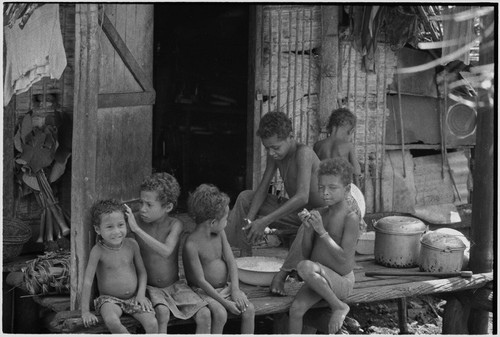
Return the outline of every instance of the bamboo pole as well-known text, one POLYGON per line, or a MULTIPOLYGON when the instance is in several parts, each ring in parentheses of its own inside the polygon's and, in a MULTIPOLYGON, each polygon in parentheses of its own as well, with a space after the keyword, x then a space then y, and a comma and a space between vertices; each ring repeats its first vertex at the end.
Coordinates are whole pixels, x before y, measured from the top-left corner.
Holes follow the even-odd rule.
POLYGON ((276 107, 277 111, 281 111, 281 98, 280 100, 281 94, 281 55, 282 57, 281 50, 281 46, 282 40, 281 42, 282 30, 281 13, 282 11, 280 7, 278 10, 278 51, 277 56, 278 58, 277 63, 278 61, 277 78, 277 100, 276 107))

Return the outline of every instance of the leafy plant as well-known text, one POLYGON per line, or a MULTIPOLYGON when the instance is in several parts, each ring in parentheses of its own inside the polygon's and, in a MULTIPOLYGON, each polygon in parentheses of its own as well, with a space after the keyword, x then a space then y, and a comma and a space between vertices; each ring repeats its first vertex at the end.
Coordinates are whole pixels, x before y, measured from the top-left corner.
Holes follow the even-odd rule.
POLYGON ((16 175, 20 184, 21 195, 26 195, 30 193, 34 193, 42 209, 40 224, 40 231, 37 242, 47 242, 54 241, 54 237, 60 238, 69 234, 70 218, 63 211, 53 193, 51 184, 61 177, 64 173, 67 161, 71 154, 69 150, 59 145, 57 125, 49 123, 37 123, 31 110, 22 119, 17 129, 14 139, 14 145, 17 152, 15 159, 17 170, 16 175))

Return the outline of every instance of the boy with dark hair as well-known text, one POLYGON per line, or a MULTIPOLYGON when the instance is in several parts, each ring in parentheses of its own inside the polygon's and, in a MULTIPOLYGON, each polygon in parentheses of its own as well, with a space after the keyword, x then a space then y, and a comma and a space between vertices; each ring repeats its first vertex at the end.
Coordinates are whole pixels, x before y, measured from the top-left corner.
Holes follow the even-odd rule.
POLYGON ((142 182, 140 195, 141 205, 138 215, 137 222, 130 208, 126 205, 126 212, 130 228, 139 244, 148 276, 147 292, 153 304, 158 320, 158 333, 166 333, 171 312, 176 318, 187 319, 193 317, 196 323, 196 333, 210 333, 210 312, 206 304, 186 283, 179 279, 178 255, 181 235, 183 231, 183 222, 168 215, 177 204, 177 200, 180 194, 180 188, 176 179, 169 174, 163 172, 153 174, 142 182))
POLYGON ((91 208, 91 222, 98 235, 97 244, 92 248, 85 273, 82 294, 81 314, 84 326, 88 327, 97 323, 97 317, 89 311, 90 294, 94 276, 97 276, 97 284, 100 296, 94 300, 96 312, 101 315, 106 326, 111 333, 129 333, 119 320, 123 313, 131 315, 141 323, 146 333, 158 333, 158 324, 153 311, 151 302, 145 297, 147 275, 137 242, 133 238, 126 238, 127 230, 123 205, 114 199, 96 201, 91 208))
POLYGON ((349 192, 349 188, 352 177, 352 167, 345 159, 341 158, 323 160, 320 165, 318 176, 319 191, 327 206, 312 211, 308 214, 301 214, 305 230, 302 241, 303 253, 306 259, 300 262, 297 267, 298 274, 304 280, 304 284, 297 294, 290 308, 289 334, 301 334, 304 314, 315 304, 323 299, 329 304, 332 310, 332 315, 329 322, 329 333, 334 334, 340 329, 350 307, 341 301, 352 292, 354 284, 354 273, 353 273, 355 249, 359 233, 359 217, 348 205, 345 196, 349 192))
POLYGON ((196 229, 189 235, 184 246, 183 255, 183 260, 186 278, 188 282, 203 299, 207 301, 212 315, 211 334, 221 334, 227 319, 227 312, 237 315, 241 315, 241 334, 254 334, 254 319, 255 313, 253 305, 239 288, 238 273, 236 263, 224 231, 229 211, 229 197, 213 185, 202 184, 189 196, 188 203, 189 215, 196 221, 196 229))
POLYGON ((356 125, 357 118, 351 111, 345 108, 339 108, 332 112, 329 118, 327 128, 329 135, 326 139, 321 140, 315 143, 313 148, 320 160, 324 160, 330 158, 340 157, 345 159, 353 166, 354 172, 354 184, 358 186, 361 173, 361 168, 357 159, 354 146, 351 141, 356 125))
POLYGON ((226 232, 229 242, 242 250, 242 256, 251 255, 252 251, 251 244, 262 239, 266 226, 283 225, 298 228, 297 236, 292 245, 280 272, 275 276, 271 284, 271 292, 284 296, 284 283, 289 273, 296 268, 298 262, 302 260, 301 243, 302 231, 300 227, 301 221, 297 215, 298 211, 304 208, 311 209, 324 206, 324 202, 319 195, 317 185, 317 171, 320 161, 312 149, 294 139, 291 120, 282 112, 269 112, 262 117, 257 133, 267 153, 266 166, 263 176, 255 192, 250 190, 241 192, 237 199, 229 217, 226 232), (283 180, 285 189, 289 199, 268 193, 269 186, 278 170, 283 180))

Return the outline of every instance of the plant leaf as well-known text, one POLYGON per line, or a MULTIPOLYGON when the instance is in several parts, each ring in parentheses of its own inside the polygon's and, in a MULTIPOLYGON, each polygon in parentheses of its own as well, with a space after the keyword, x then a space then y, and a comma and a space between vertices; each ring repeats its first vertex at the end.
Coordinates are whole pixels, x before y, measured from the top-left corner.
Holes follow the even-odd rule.
POLYGON ((23 152, 23 150, 21 138, 21 134, 20 129, 18 129, 14 137, 14 145, 15 149, 19 152, 23 152))
POLYGON ((71 155, 71 154, 70 150, 64 147, 60 147, 57 151, 55 155, 54 161, 54 165, 52 167, 49 178, 49 182, 53 182, 60 178, 64 173, 65 172, 65 168, 67 161, 71 155))
POLYGON ((33 131, 32 116, 31 111, 24 115, 21 125, 20 132, 21 130, 21 138, 24 143, 26 143, 26 136, 33 131))
POLYGON ((40 191, 40 187, 37 180, 36 176, 32 174, 26 172, 22 175, 22 179, 25 184, 34 190, 39 191, 40 191))

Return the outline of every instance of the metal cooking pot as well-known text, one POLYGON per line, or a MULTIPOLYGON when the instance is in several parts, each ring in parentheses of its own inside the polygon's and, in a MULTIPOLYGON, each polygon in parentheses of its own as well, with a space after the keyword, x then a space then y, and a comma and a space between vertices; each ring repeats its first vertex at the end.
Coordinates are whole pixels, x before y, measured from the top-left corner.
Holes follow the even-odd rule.
POLYGON ((456 272, 462 270, 464 253, 466 246, 462 240, 456 236, 445 233, 435 231, 433 232, 429 232, 422 236, 421 241, 421 248, 419 262, 420 270, 430 272, 456 272))
POLYGON ((375 262, 388 267, 401 268, 406 268, 418 266, 418 262, 420 250, 420 236, 427 230, 427 226, 420 220, 416 218, 404 216, 389 216, 378 220, 374 225, 375 233, 375 243, 374 252, 375 262))

